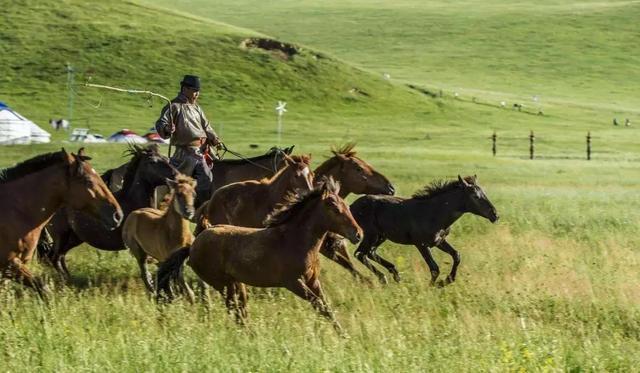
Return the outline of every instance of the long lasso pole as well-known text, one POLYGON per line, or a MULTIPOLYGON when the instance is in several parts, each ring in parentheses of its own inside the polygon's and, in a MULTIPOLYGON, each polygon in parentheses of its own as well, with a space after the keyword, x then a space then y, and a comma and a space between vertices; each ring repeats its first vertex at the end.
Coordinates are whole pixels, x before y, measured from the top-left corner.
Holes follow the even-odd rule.
MULTIPOLYGON (((147 90, 140 90, 128 89, 97 84, 85 83, 85 86, 90 87, 110 90, 114 91, 127 93, 134 94, 145 94, 153 96, 158 97, 166 101, 169 106, 168 107, 170 118, 171 124, 174 124, 173 119, 173 114, 171 110, 171 101, 167 97, 157 93, 147 90)), ((171 156, 171 140, 169 144, 168 155, 170 159, 171 156)), ((173 130, 170 135, 173 136, 173 130)))

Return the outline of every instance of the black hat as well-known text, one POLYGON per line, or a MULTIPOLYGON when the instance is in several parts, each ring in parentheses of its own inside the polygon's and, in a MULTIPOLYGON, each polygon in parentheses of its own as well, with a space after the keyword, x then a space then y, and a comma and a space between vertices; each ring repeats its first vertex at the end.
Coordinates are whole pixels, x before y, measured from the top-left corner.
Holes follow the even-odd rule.
POLYGON ((195 89, 200 90, 200 80, 198 76, 192 75, 185 75, 182 81, 181 82, 181 86, 187 86, 195 89))

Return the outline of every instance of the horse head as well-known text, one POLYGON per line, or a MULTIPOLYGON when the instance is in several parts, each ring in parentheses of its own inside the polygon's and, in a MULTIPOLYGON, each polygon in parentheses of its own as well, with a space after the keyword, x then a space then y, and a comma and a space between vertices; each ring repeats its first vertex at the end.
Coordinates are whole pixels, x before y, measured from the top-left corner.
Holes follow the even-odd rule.
POLYGON ((350 211, 349 207, 346 203, 340 196, 340 185, 333 178, 330 177, 321 179, 319 187, 321 191, 321 199, 323 208, 326 215, 326 220, 329 225, 329 231, 340 235, 348 239, 354 244, 358 243, 363 236, 362 230, 355 220, 350 211))
POLYGON ((313 181, 314 175, 310 168, 311 155, 299 155, 289 156, 285 154, 284 159, 292 178, 292 185, 294 190, 313 190, 313 181))
POLYGON ((353 149, 356 144, 348 144, 338 149, 332 149, 332 153, 334 154, 333 161, 338 166, 333 166, 338 170, 334 176, 338 178, 341 184, 342 192, 341 196, 344 197, 350 193, 361 194, 377 194, 392 195, 395 193, 395 189, 388 179, 376 170, 370 164, 358 157, 353 149))
POLYGON ((120 225, 123 219, 123 212, 119 204, 102 179, 88 161, 92 158, 85 155, 84 148, 80 148, 77 154, 69 153, 62 149, 66 157, 68 186, 68 193, 65 199, 67 204, 74 209, 87 211, 100 219, 105 226, 110 229, 115 229, 120 225))
POLYGON ((126 174, 125 173, 123 189, 130 190, 126 187, 133 187, 134 183, 144 185, 150 189, 165 184, 166 179, 175 179, 179 173, 177 169, 169 163, 169 158, 159 153, 159 148, 157 144, 152 144, 145 147, 138 145, 131 145, 127 152, 133 156, 126 174))
POLYGON ((475 176, 462 178, 459 174, 458 176, 458 180, 461 187, 463 188, 465 201, 465 206, 468 211, 474 214, 485 218, 494 223, 498 220, 499 217, 497 211, 481 187, 477 183, 477 177, 475 176))
POLYGON ((173 195, 172 204, 169 208, 174 208, 177 213, 187 220, 191 220, 195 213, 195 209, 194 205, 196 196, 195 188, 197 183, 193 178, 180 174, 174 180, 170 179, 166 179, 166 183, 169 187, 173 195))

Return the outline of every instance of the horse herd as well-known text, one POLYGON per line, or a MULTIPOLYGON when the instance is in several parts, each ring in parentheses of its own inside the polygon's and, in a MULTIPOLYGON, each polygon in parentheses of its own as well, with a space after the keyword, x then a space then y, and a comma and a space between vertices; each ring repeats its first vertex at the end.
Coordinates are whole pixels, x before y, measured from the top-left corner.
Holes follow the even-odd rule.
POLYGON ((44 298, 50 290, 25 268, 37 247, 38 255, 65 277, 71 276, 64 257, 70 250, 84 242, 103 251, 129 250, 137 260, 145 287, 164 301, 174 299, 175 285, 191 299, 195 296, 183 277, 183 265, 186 260, 201 281, 210 285, 222 295, 228 308, 241 321, 246 318, 247 285, 259 287, 283 287, 312 304, 315 309, 339 327, 325 300, 319 278, 319 253, 336 262, 362 281, 369 282, 355 267, 348 254, 345 238, 358 246, 354 255, 385 284, 387 278, 371 261, 383 266, 397 282, 401 278, 394 264, 378 255, 377 249, 385 240, 416 246, 430 269, 432 284, 444 285, 454 281, 461 256, 446 240, 451 225, 467 211, 496 222, 499 215, 473 176, 431 183, 410 198, 397 197, 390 181, 355 153, 353 143, 331 151, 334 155, 311 172, 309 155, 291 155, 293 147, 282 149, 274 148, 264 155, 248 159, 216 161, 213 168, 214 182, 210 199, 201 206, 195 206, 195 181, 179 172, 155 146, 129 146, 131 159, 125 164, 98 176, 81 148, 77 154, 61 151, 40 155, 0 172, 0 205, 5 212, 0 217, 0 269, 3 275, 34 289, 44 298), (439 269, 429 250, 435 246, 453 257, 452 269, 444 281, 438 281, 439 269), (160 186, 169 186, 169 193, 153 208, 155 189, 160 186), (155 283, 146 265, 152 258, 160 263, 155 283), (348 206, 343 198, 352 193, 364 195, 348 206), (197 223, 192 234, 190 222, 197 223))

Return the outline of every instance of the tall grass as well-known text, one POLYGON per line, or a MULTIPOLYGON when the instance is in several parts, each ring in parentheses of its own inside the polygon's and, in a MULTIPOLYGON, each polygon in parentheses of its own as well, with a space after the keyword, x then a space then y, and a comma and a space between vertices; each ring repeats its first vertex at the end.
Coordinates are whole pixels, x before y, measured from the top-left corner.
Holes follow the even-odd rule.
MULTIPOLYGON (((628 29, 637 10, 635 2, 523 3, 433 2, 281 2, 278 7, 251 1, 205 3, 197 1, 172 3, 175 7, 200 13, 193 16, 136 3, 113 1, 96 4, 70 0, 59 3, 22 0, 9 4, 1 15, 0 41, 0 97, 38 121, 66 112, 65 76, 56 68, 68 59, 79 69, 79 81, 91 75, 102 82, 155 89, 166 94, 189 66, 208 79, 201 104, 231 149, 249 154, 261 153, 277 141, 272 103, 281 98, 289 102, 282 145, 296 144, 296 151, 313 154, 314 165, 321 163, 332 145, 357 140, 359 154, 392 180, 400 196, 408 196, 432 180, 474 173, 502 216, 495 226, 476 216, 465 216, 453 226, 449 242, 463 255, 457 282, 443 289, 428 286, 428 269, 415 248, 385 242, 378 253, 399 265, 403 282, 369 287, 353 280, 342 268, 322 258, 322 281, 331 305, 349 336, 342 338, 303 301, 280 289, 250 289, 248 326, 239 328, 225 310, 220 295, 211 293, 205 301, 158 306, 146 293, 131 254, 100 252, 84 244, 68 254, 72 283, 66 286, 49 268, 29 264, 56 289, 49 304, 44 304, 30 291, 10 283, 0 284, 0 369, 13 372, 31 371, 488 371, 556 370, 634 371, 640 362, 640 260, 637 128, 612 128, 611 115, 630 115, 633 57, 620 62, 614 54, 636 35, 628 29), (379 78, 384 70, 401 80, 465 89, 469 96, 486 89, 487 97, 499 98, 501 89, 519 99, 535 92, 555 98, 544 104, 544 117, 444 97, 430 98, 379 78), (246 54, 236 48, 239 40, 257 32, 220 25, 206 16, 244 26, 330 52, 333 56, 316 64, 313 51, 289 64, 260 52, 246 54), (538 137, 538 159, 529 161, 527 135, 533 129, 538 137), (592 161, 583 160, 586 131, 594 133, 592 161), (519 70, 533 56, 544 61, 531 76, 519 70), (568 56, 564 65, 544 43, 558 43, 568 56), (615 33, 603 33, 602 24, 610 19, 623 26, 615 33), (498 131, 498 157, 491 157, 489 135, 498 131), (189 44, 198 47, 190 65, 182 57, 189 44), (510 48, 526 34, 538 30, 542 36, 510 48), (353 85, 369 92, 370 98, 351 96, 353 85), (600 92, 609 92, 603 105, 593 105, 600 92), (354 68, 342 60, 348 60, 377 74, 354 68), (497 34, 504 35, 503 43, 488 40, 497 34), (182 35, 189 43, 179 44, 175 35, 182 35), (592 38, 594 48, 581 52, 592 38), (582 77, 594 86, 581 87, 582 77), (580 37, 569 33, 580 28, 580 37)), ((132 96, 120 96, 78 87, 76 127, 84 123, 106 134, 126 126, 141 131, 151 126, 159 110, 132 96)), ((2 147, 0 163, 3 167, 46 151, 78 147, 59 132, 51 145, 2 147)), ((100 171, 123 163, 122 145, 88 145, 94 167, 100 171)), ((450 270, 451 258, 434 249, 443 277, 450 270)))

